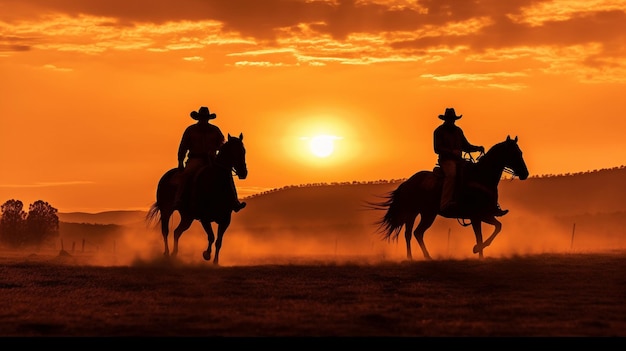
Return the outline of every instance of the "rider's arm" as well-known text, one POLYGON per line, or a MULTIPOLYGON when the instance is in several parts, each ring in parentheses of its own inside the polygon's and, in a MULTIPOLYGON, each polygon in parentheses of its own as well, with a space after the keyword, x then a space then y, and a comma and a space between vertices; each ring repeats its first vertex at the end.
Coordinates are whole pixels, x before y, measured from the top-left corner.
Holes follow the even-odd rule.
POLYGON ((460 131, 461 138, 463 150, 461 151, 468 152, 476 152, 480 151, 480 152, 484 153, 484 148, 483 146, 479 146, 473 145, 469 142, 462 131, 460 131))
POLYGON ((177 159, 180 167, 181 164, 184 160, 187 154, 187 152, 189 148, 189 138, 187 130, 183 133, 179 147, 177 155, 177 159))

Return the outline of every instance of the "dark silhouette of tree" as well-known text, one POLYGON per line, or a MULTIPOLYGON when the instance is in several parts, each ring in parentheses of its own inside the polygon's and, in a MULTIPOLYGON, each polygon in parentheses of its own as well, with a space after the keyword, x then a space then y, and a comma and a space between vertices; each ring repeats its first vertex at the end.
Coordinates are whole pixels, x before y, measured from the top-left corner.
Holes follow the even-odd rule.
POLYGON ((23 210, 23 203, 19 200, 12 199, 5 202, 0 208, 3 217, 0 220, 0 240, 1 242, 10 246, 17 247, 21 245, 24 239, 25 227, 25 220, 27 215, 23 210))
POLYGON ((26 218, 26 231, 24 241, 25 244, 41 244, 59 237, 59 220, 57 214, 58 210, 42 200, 38 200, 30 205, 28 214, 26 218))
POLYGON ((57 209, 53 207, 46 202, 39 200, 30 205, 28 214, 23 209, 23 201, 11 199, 4 203, 0 208, 2 215, 0 219, 0 242, 7 245, 15 248, 30 245, 39 245, 51 240, 59 237, 59 220, 57 214, 57 209))

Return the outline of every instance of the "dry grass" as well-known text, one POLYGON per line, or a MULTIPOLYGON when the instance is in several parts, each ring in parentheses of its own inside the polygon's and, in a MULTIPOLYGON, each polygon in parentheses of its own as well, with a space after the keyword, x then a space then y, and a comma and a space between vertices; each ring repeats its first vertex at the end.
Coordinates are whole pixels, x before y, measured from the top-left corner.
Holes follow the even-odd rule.
POLYGON ((360 257, 332 258, 284 258, 240 266, 214 266, 209 263, 187 263, 166 259, 139 260, 127 265, 94 265, 89 255, 60 255, 56 252, 31 254, 2 251, 0 257, 0 336, 219 336, 234 337, 257 336, 397 336, 401 337, 498 336, 626 336, 626 252, 531 254, 504 258, 391 261, 370 262, 360 257))

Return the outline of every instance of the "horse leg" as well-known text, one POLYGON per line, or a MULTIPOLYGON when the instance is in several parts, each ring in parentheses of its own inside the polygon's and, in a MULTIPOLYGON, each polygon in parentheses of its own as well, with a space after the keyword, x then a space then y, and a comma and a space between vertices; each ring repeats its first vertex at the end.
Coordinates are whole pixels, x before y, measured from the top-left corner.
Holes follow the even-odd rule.
POLYGON ((218 224, 217 239, 215 243, 215 254, 213 262, 214 266, 219 264, 219 255, 222 244, 222 242, 224 234, 229 226, 230 222, 225 222, 227 223, 222 223, 218 224))
POLYGON ((172 213, 168 211, 169 212, 162 212, 161 221, 161 230, 164 242, 164 256, 169 256, 170 252, 168 242, 169 227, 169 223, 170 217, 172 213))
POLYGON ((412 261, 411 243, 412 235, 412 231, 415 219, 417 215, 415 215, 405 221, 405 230, 406 250, 407 260, 412 261))
POLYGON ((208 243, 207 249, 203 252, 203 258, 208 261, 211 257, 212 247, 213 242, 215 241, 215 237, 213 229, 211 223, 211 221, 207 220, 202 220, 200 221, 207 235, 208 243))
POLYGON ((480 252, 482 253, 482 250, 486 247, 490 245, 497 235, 501 230, 502 226, 501 222, 496 219, 495 217, 491 216, 491 217, 483 219, 484 222, 490 224, 494 226, 494 230, 492 234, 480 245, 479 244, 477 240, 477 246, 474 246, 473 253, 480 252))
POLYGON ((425 259, 430 260, 432 259, 425 245, 424 239, 424 235, 426 231, 433 223, 437 215, 435 212, 430 213, 426 213, 422 212, 420 217, 420 221, 414 232, 414 235, 419 244, 422 251, 425 259))
POLYGON ((473 252, 479 254, 479 258, 483 259, 483 248, 484 248, 482 236, 482 221, 479 219, 471 219, 471 223, 475 236, 476 240, 476 244, 473 249, 473 252))
POLYGON ((194 219, 190 216, 186 216, 181 214, 181 220, 179 224, 174 230, 174 236, 172 256, 176 256, 178 252, 178 243, 179 239, 184 231, 186 231, 191 225, 194 219))

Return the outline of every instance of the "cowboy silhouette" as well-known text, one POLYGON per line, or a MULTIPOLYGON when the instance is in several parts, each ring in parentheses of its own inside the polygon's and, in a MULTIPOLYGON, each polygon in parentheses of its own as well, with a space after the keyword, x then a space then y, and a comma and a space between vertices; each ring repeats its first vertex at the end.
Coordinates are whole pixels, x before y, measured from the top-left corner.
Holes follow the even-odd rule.
MULTIPOLYGON (((464 115, 456 115, 455 108, 446 108, 445 114, 437 116, 444 122, 434 130, 434 150, 438 157, 438 163, 444 174, 444 178, 440 206, 440 210, 444 215, 456 212, 458 208, 457 192, 459 180, 459 177, 462 182, 463 172, 463 166, 465 161, 462 156, 462 152, 479 152, 484 155, 485 150, 483 146, 472 145, 465 136, 461 128, 454 123, 464 115)), ((499 206, 497 200, 497 188, 493 199, 495 202, 493 211, 495 216, 502 216, 508 213, 508 210, 502 210, 499 206)))
MULTIPOLYGON (((179 187, 178 185, 175 200, 175 207, 180 208, 183 194, 193 174, 201 168, 205 166, 214 164, 219 148, 225 143, 225 138, 219 127, 208 122, 216 118, 216 114, 209 111, 208 107, 203 106, 197 111, 192 111, 190 115, 192 119, 197 120, 197 123, 191 125, 186 128, 183 134, 178 151, 179 187), (183 162, 187 157, 187 163, 183 162)), ((231 198, 233 205, 233 210, 237 212, 246 206, 246 202, 239 202, 234 181, 231 177, 231 198)))

